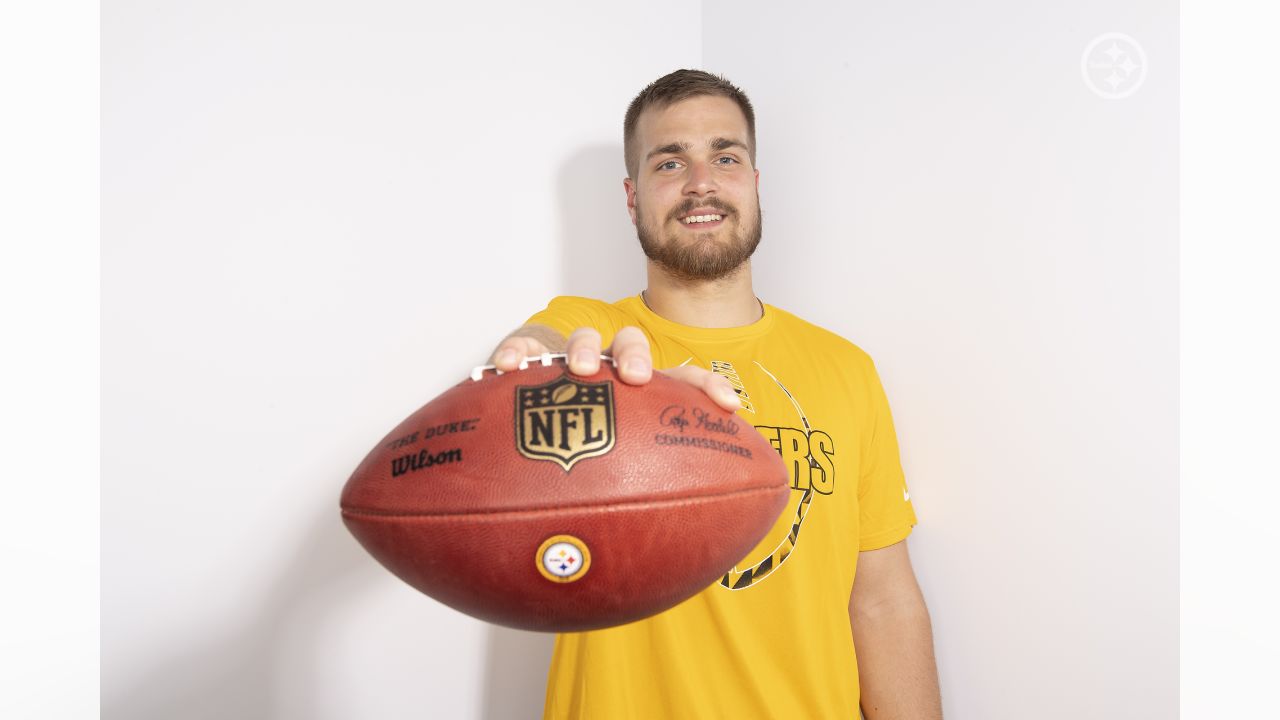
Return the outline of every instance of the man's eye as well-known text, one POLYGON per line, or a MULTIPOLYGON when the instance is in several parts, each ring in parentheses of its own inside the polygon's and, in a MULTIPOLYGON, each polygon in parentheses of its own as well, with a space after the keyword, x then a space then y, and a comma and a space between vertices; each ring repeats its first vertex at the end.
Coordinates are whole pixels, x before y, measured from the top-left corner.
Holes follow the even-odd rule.
POLYGON ((724 164, 730 164, 739 162, 734 158, 729 156, 725 156, 718 159, 717 162, 725 160, 730 161, 727 163, 721 163, 724 164))
POLYGON ((677 164, 677 161, 671 160, 672 161, 667 161, 663 163, 659 166, 659 169, 667 169, 667 166, 677 164))

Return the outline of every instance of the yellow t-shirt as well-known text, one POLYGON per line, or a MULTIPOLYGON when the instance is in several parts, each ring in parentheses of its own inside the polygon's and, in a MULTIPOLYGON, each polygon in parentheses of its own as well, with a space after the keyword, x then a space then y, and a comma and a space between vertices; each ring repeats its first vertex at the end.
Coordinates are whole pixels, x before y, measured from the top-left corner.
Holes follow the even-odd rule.
POLYGON ((692 364, 723 374, 736 387, 742 406, 738 413, 774 444, 792 473, 792 498, 770 534, 720 581, 672 609, 617 628, 557 635, 548 681, 544 717, 629 720, 748 718, 817 719, 859 717, 859 685, 848 608, 859 552, 883 548, 905 539, 917 522, 900 465, 898 445, 887 400, 870 356, 839 336, 765 303, 763 317, 751 325, 733 328, 693 328, 658 317, 637 295, 611 304, 587 298, 558 297, 528 321, 549 326, 566 335, 581 326, 597 328, 606 348, 622 326, 637 325, 648 336, 656 369, 692 364))

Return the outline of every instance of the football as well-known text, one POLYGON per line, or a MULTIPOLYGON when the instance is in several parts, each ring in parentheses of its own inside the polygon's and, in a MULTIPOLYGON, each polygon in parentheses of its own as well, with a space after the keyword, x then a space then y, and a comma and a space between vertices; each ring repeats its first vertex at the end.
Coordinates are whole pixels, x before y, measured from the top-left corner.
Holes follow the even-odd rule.
POLYGON ((522 361, 520 369, 504 373, 485 365, 399 423, 360 463, 341 492, 341 515, 348 529, 374 558, 409 585, 451 607, 485 621, 530 631, 573 632, 624 624, 666 610, 716 582, 763 539, 782 512, 790 495, 789 476, 777 451, 752 425, 717 405, 699 389, 654 371, 651 382, 637 386, 622 382, 606 355, 593 377, 569 374, 563 354, 547 354, 522 361))

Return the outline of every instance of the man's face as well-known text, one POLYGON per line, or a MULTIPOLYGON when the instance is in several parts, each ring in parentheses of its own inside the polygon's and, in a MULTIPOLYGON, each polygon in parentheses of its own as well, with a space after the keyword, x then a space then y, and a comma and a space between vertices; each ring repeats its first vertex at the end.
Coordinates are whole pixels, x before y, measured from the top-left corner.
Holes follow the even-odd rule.
POLYGON ((628 209, 645 255, 678 280, 701 281, 722 278, 743 265, 758 246, 762 232, 758 193, 759 173, 751 164, 747 146, 748 134, 745 116, 733 99, 716 96, 698 96, 661 108, 645 110, 637 122, 636 133, 639 161, 635 177, 624 181, 628 198, 628 209), (721 219, 702 222, 690 221, 693 216, 719 215, 721 219))

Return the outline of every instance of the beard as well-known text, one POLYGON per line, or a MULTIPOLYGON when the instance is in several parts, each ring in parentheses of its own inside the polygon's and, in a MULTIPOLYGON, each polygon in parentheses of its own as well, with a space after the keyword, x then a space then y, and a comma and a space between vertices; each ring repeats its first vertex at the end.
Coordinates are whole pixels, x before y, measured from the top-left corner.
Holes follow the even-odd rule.
POLYGON ((744 226, 737 211, 720 202, 703 202, 697 205, 690 204, 675 211, 671 217, 678 222, 678 217, 697 207, 711 207, 723 214, 726 221, 732 218, 734 222, 731 228, 724 224, 714 230, 704 232, 680 230, 666 236, 664 243, 657 240, 662 228, 649 226, 645 221, 640 202, 636 203, 637 217, 642 219, 636 224, 638 239, 646 256, 674 278, 684 281, 707 281, 720 279, 736 271, 752 256, 762 238, 762 217, 757 196, 756 211, 753 225, 744 226))

